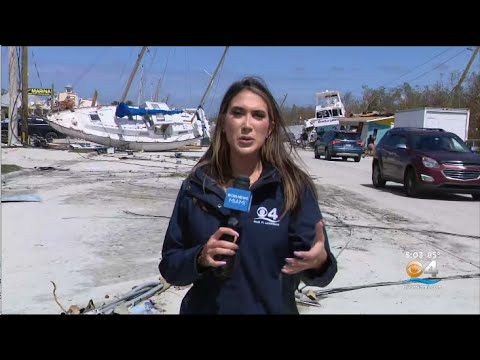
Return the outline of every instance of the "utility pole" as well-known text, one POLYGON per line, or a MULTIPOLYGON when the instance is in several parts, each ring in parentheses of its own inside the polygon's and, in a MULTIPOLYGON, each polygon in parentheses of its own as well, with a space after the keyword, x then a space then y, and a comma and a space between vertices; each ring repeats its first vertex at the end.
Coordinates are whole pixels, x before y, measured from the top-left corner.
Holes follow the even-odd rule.
POLYGON ((465 79, 472 64, 475 58, 480 50, 480 46, 478 46, 474 51, 462 75, 457 85, 453 88, 452 92, 453 92, 454 97, 455 99, 461 87, 461 85, 465 79))
POLYGON ((22 89, 22 145, 28 145, 28 46, 22 46, 22 89))
MULTIPOLYGON (((458 99, 459 104, 459 100, 458 95, 461 88, 461 85, 465 79, 472 64, 480 49, 480 46, 477 46, 472 55, 460 79, 457 85, 453 88, 452 93, 452 103, 456 100, 458 99)), ((473 123, 469 121, 469 128, 467 132, 467 138, 469 133, 470 135, 470 129, 473 125, 473 123)))
POLYGON ((18 71, 17 52, 15 46, 8 46, 9 72, 9 109, 8 140, 8 146, 17 146, 21 145, 18 136, 18 114, 17 116, 18 108, 18 77, 19 73, 18 71))

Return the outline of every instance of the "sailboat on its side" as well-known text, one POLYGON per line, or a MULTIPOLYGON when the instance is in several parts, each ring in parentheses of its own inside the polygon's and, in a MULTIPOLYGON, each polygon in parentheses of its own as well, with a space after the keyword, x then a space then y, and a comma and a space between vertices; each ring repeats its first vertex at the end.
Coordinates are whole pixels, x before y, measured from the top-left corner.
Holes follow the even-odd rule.
POLYGON ((119 105, 77 108, 53 113, 46 118, 53 128, 65 135, 86 140, 106 146, 124 149, 150 151, 166 151, 173 150, 179 147, 198 143, 206 138, 210 138, 210 129, 207 117, 202 107, 202 103, 212 84, 213 79, 224 60, 228 47, 226 48, 197 109, 172 109, 164 102, 145 101, 140 107, 130 107, 124 103, 130 86, 146 48, 144 46, 138 58, 129 80, 121 101, 119 105))

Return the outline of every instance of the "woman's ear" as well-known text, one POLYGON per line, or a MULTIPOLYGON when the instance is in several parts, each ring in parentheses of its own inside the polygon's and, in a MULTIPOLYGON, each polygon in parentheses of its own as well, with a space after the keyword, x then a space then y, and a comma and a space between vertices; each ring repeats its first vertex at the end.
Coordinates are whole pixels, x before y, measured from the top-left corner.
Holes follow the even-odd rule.
POLYGON ((270 125, 270 127, 268 133, 267 138, 270 136, 273 131, 275 123, 273 120, 270 125))

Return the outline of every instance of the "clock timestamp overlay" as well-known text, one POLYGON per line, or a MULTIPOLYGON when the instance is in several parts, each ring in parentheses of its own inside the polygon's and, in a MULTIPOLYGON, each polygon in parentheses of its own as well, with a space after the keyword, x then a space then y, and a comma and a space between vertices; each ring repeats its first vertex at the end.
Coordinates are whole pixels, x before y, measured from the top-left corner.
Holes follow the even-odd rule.
POLYGON ((408 289, 438 289, 442 286, 436 284, 442 280, 436 277, 439 273, 438 266, 438 260, 440 253, 437 251, 430 251, 426 252, 422 251, 406 251, 405 256, 408 262, 406 266, 406 272, 409 277, 409 279, 405 281, 405 287, 408 289))

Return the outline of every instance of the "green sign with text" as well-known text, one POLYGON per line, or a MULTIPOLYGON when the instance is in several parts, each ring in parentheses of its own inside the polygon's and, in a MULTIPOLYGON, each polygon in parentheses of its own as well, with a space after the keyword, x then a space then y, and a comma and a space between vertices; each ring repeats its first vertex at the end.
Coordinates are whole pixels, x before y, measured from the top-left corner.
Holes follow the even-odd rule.
POLYGON ((51 95, 51 89, 37 88, 28 88, 28 95, 48 96, 51 95))

